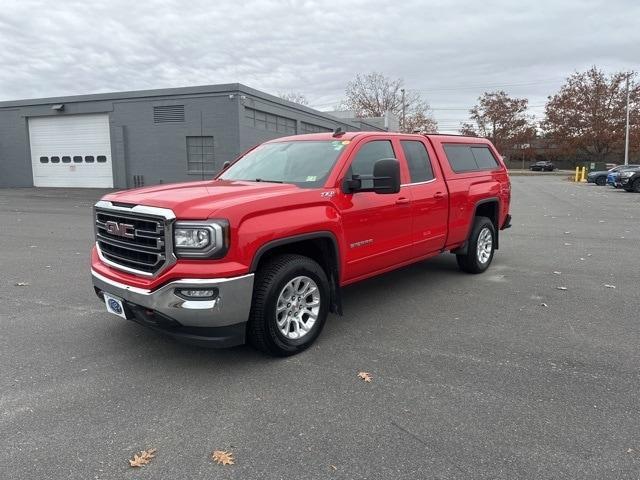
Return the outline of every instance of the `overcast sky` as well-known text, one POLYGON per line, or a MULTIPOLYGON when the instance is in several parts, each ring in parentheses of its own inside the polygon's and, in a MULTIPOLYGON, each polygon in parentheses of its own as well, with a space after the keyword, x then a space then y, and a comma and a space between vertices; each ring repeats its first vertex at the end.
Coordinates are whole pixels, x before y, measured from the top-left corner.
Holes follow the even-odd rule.
POLYGON ((407 89, 419 91, 430 103, 443 130, 455 130, 482 91, 504 89, 510 94, 529 98, 533 113, 540 117, 546 97, 557 89, 569 73, 596 65, 607 71, 640 69, 640 0, 564 0, 510 1, 362 1, 192 1, 168 0, 50 1, 0 0, 0 100, 236 82, 275 94, 292 91, 304 93, 314 107, 329 111, 343 96, 345 84, 357 73, 377 71, 391 77, 403 77, 407 89))

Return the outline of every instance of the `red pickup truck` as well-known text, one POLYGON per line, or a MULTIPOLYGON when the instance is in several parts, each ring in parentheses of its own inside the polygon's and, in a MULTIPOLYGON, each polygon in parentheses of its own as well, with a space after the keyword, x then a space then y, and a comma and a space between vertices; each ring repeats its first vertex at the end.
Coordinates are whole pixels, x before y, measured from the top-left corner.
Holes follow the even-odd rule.
POLYGON ((92 277, 96 293, 105 302, 107 311, 192 343, 221 347, 249 343, 271 355, 291 355, 306 349, 320 334, 329 312, 342 314, 341 287, 448 251, 455 254, 461 270, 478 274, 488 269, 499 241, 499 231, 510 227, 510 181, 502 158, 488 140, 461 136, 352 132, 337 132, 278 138, 256 147, 229 164, 212 180, 135 189, 105 195, 94 207, 96 243, 92 253, 92 277))

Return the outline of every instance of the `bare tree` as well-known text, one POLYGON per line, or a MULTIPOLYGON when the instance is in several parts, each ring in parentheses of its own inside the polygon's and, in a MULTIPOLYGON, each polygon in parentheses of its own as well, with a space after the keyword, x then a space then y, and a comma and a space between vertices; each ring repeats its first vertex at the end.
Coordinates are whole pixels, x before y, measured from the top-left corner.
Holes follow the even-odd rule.
POLYGON ((460 129, 461 134, 489 138, 499 151, 503 153, 513 150, 517 144, 529 143, 536 135, 536 130, 531 117, 527 114, 528 100, 524 98, 511 98, 503 91, 486 92, 478 98, 478 102, 470 111, 470 122, 463 123, 460 129))
MULTIPOLYGON (((346 98, 344 105, 348 110, 353 110, 358 117, 380 117, 390 112, 401 119, 403 107, 402 98, 403 79, 392 79, 376 72, 367 74, 359 74, 351 81, 347 85, 345 92, 346 98)), ((427 102, 421 98, 420 93, 409 91, 405 95, 404 107, 405 113, 405 120, 402 131, 409 132, 419 131, 426 132, 435 132, 438 127, 427 102)))
POLYGON ((584 72, 577 72, 570 76, 558 92, 549 98, 545 111, 546 115, 542 126, 547 135, 555 141, 565 153, 572 154, 580 153, 593 161, 605 161, 611 153, 618 153, 622 151, 625 137, 626 79, 630 75, 630 145, 637 145, 640 140, 640 85, 632 81, 634 73, 618 72, 608 76, 595 66, 584 72))
POLYGON ((285 93, 279 93, 278 96, 283 99, 289 101, 300 104, 301 105, 308 106, 309 102, 305 95, 299 92, 287 92, 285 93))

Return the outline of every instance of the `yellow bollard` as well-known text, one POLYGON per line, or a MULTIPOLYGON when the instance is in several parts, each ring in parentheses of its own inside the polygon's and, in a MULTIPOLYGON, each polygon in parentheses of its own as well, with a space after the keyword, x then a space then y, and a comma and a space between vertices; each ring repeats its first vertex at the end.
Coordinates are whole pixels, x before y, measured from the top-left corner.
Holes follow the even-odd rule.
POLYGON ((575 175, 574 181, 577 182, 579 181, 579 177, 580 173, 579 174, 580 168, 581 167, 576 166, 575 175))
POLYGON ((583 166, 582 169, 581 179, 580 181, 582 182, 586 182, 586 167, 583 166))

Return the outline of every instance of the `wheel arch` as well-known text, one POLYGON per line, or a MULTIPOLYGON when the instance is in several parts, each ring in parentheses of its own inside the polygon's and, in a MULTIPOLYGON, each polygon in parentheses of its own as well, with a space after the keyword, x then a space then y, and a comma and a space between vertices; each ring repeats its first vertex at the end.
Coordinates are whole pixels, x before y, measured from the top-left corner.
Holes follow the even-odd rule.
POLYGON ((250 266, 250 272, 255 273, 264 262, 276 255, 291 253, 296 253, 309 257, 321 265, 330 281, 330 311, 342 315, 342 303, 340 285, 340 252, 337 239, 331 231, 318 231, 275 239, 265 243, 256 250, 250 266))
POLYGON ((488 197, 477 201, 474 207, 473 215, 470 217, 469 228, 464 243, 459 247, 451 251, 451 253, 458 254, 467 254, 469 238, 473 230, 475 218, 479 216, 484 216, 489 218, 493 223, 495 231, 495 249, 499 249, 499 233, 500 199, 497 197, 488 197))

